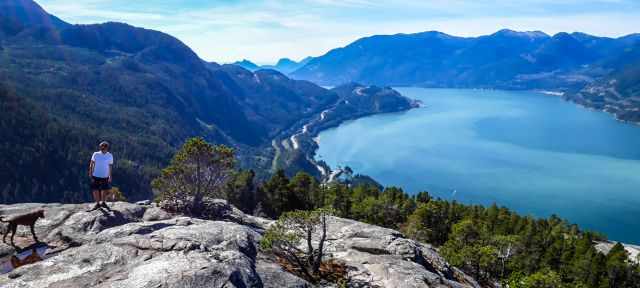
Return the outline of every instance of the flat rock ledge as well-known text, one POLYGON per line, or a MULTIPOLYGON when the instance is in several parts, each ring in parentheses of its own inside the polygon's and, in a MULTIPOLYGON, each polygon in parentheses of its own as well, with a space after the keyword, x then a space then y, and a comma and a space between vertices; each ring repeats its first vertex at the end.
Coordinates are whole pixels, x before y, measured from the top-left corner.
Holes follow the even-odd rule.
MULTIPOLYGON (((204 220, 169 214, 148 202, 134 204, 119 202, 112 205, 113 212, 96 211, 86 212, 91 204, 30 204, 0 205, 0 215, 4 216, 44 209, 46 218, 37 221, 36 232, 40 239, 50 246, 44 260, 20 267, 0 276, 0 288, 79 287, 335 287, 331 284, 314 285, 282 269, 271 255, 261 252, 257 243, 273 220, 246 215, 223 200, 214 200, 221 219, 204 220)), ((347 265, 353 287, 481 287, 473 279, 447 263, 433 247, 407 239, 397 231, 346 219, 332 217, 329 222, 327 251, 330 256, 347 265)), ((21 226, 16 235, 16 244, 22 248, 32 244, 29 229, 21 226)), ((0 244, 0 258, 6 261, 15 251, 10 245, 0 244)))

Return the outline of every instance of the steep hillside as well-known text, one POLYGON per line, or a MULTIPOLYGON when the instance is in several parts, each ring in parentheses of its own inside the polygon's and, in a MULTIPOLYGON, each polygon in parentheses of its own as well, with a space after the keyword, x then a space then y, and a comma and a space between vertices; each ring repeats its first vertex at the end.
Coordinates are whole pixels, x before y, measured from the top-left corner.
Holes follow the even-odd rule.
MULTIPOLYGON (((335 49, 320 57, 314 59, 302 68, 292 73, 293 78, 308 79, 320 84, 335 85, 351 82, 358 82, 368 84, 385 85, 389 84, 400 85, 429 81, 435 81, 435 77, 446 71, 446 59, 450 57, 459 49, 466 47, 471 44, 468 39, 450 36, 439 32, 426 32, 415 34, 401 34, 390 36, 374 36, 361 39, 343 48, 335 49)), ((438 78, 445 78, 445 74, 438 78)))
POLYGON ((244 111, 244 113, 252 123, 260 123, 270 138, 278 134, 284 128, 288 128, 301 118, 314 114, 336 101, 337 95, 310 82, 291 80, 281 73, 274 70, 259 70, 254 73, 234 65, 223 65, 212 74, 218 79, 229 89, 233 91, 232 96, 240 106, 239 111, 244 111))
POLYGON ((0 4, 0 18, 16 23, 21 23, 28 26, 37 26, 63 28, 69 26, 69 24, 52 15, 49 14, 36 3, 31 0, 3 0, 0 4))
POLYGON ((116 184, 132 199, 149 198, 151 191, 148 183, 168 161, 172 152, 188 137, 203 136, 209 141, 233 146, 237 151, 241 167, 257 169, 259 175, 269 174, 273 155, 271 140, 295 128, 301 120, 311 117, 332 106, 339 97, 335 93, 305 81, 292 80, 273 70, 251 72, 234 65, 220 65, 203 61, 188 47, 170 35, 121 23, 82 25, 55 24, 57 18, 45 13, 34 1, 11 1, 13 9, 24 13, 0 14, 0 95, 5 107, 2 125, 12 134, 1 139, 2 157, 17 156, 10 161, 3 161, 8 171, 20 171, 19 175, 7 174, 0 177, 0 195, 5 202, 30 201, 77 201, 89 198, 85 169, 91 152, 100 139, 111 141, 116 158, 116 184), (52 151, 61 151, 61 158, 51 155, 52 151), (47 125, 33 123, 57 123, 47 125))
POLYGON ((575 93, 568 93, 567 98, 573 101, 586 106, 604 110, 613 114, 620 120, 636 123, 640 123, 640 42, 636 42, 634 46, 626 48, 624 52, 620 54, 603 61, 601 65, 612 72, 594 82, 590 83, 575 93))

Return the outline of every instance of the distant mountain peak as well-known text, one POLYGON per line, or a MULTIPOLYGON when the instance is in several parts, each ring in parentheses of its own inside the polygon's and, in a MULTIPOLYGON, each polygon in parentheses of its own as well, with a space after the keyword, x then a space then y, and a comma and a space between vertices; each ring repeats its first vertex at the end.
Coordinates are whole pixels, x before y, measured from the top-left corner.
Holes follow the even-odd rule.
POLYGON ((46 12, 42 7, 32 0, 2 0, 0 3, 0 17, 14 21, 26 26, 41 26, 55 28, 63 28, 71 25, 46 12))
POLYGON ((298 63, 306 63, 312 60, 315 57, 309 56, 308 56, 304 58, 298 63))
POLYGON ((576 39, 572 36, 573 35, 566 32, 559 32, 552 36, 553 39, 576 39))
POLYGON ((502 29, 491 35, 498 36, 504 36, 517 37, 538 38, 545 38, 550 37, 549 35, 541 31, 517 31, 509 29, 502 29))
POLYGON ((245 59, 241 60, 243 61, 237 61, 231 64, 239 66, 248 70, 253 71, 260 69, 260 68, 261 67, 254 63, 249 60, 245 59))
POLYGON ((278 71, 284 74, 288 74, 300 68, 308 63, 314 57, 307 57, 298 62, 286 57, 278 60, 275 65, 258 65, 246 59, 232 63, 233 64, 244 68, 251 71, 255 71, 263 69, 267 69, 274 70, 278 71))
POLYGON ((288 58, 280 58, 276 64, 276 66, 291 65, 297 65, 298 63, 288 58))
POLYGON ((242 59, 244 60, 234 62, 239 64, 241 64, 239 63, 246 64, 257 65, 251 61, 246 59, 242 59))
POLYGON ((425 31, 427 32, 423 32, 414 34, 411 35, 416 35, 428 37, 433 37, 445 39, 451 38, 455 38, 456 37, 439 31, 425 31))
MULTIPOLYGON (((291 74, 293 78, 307 80, 324 85, 338 85, 352 81, 369 84, 407 86, 411 85, 431 87, 501 87, 521 89, 546 85, 557 85, 558 79, 549 73, 572 71, 582 72, 586 65, 596 65, 598 60, 620 53, 635 43, 640 42, 640 36, 631 35, 619 38, 596 37, 578 33, 559 33, 551 36, 541 31, 519 31, 504 29, 491 34, 475 37, 461 37, 448 35, 437 31, 430 31, 412 34, 374 35, 359 39, 343 47, 334 49, 312 61, 291 74)), ((577 85, 590 78, 586 76, 566 85, 577 85)))
POLYGON ((595 38, 599 38, 597 37, 586 33, 580 32, 574 32, 570 34, 572 36, 577 37, 575 36, 580 37, 584 37, 595 38))

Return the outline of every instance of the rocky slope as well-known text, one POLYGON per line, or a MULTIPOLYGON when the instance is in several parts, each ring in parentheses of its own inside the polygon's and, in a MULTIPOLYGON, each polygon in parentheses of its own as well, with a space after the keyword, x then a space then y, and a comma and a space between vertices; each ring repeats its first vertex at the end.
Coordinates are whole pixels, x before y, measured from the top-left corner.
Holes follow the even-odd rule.
MULTIPOLYGON (((114 211, 109 213, 100 211, 84 212, 88 205, 32 204, 0 205, 0 215, 17 214, 44 208, 46 217, 37 223, 36 232, 49 246, 41 261, 23 266, 0 276, 0 287, 255 287, 314 287, 310 283, 283 270, 271 256, 259 250, 257 243, 272 220, 246 215, 221 200, 215 200, 215 206, 219 219, 210 221, 171 215, 152 205, 121 203, 113 204, 114 211)), ((329 224, 327 251, 336 259, 347 264, 353 287, 480 287, 475 281, 447 263, 433 247, 404 238, 399 232, 346 219, 332 218, 329 224)), ((28 229, 20 228, 15 243, 22 247, 31 242, 28 229)), ((8 258, 15 250, 3 243, 0 247, 0 258, 8 258)), ((330 283, 319 287, 333 287, 330 283)))

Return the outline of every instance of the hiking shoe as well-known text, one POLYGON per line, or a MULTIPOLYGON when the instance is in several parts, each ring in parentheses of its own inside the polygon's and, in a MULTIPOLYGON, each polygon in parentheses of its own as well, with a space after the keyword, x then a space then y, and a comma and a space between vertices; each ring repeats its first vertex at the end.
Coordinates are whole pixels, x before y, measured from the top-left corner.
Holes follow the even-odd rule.
POLYGON ((106 202, 102 202, 101 206, 107 210, 110 211, 112 211, 110 207, 108 206, 107 206, 106 202))
POLYGON ((93 206, 94 207, 88 210, 85 211, 87 212, 91 212, 96 210, 100 208, 100 204, 98 203, 97 203, 93 206))

